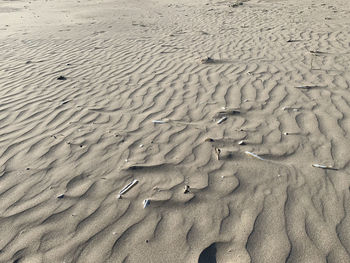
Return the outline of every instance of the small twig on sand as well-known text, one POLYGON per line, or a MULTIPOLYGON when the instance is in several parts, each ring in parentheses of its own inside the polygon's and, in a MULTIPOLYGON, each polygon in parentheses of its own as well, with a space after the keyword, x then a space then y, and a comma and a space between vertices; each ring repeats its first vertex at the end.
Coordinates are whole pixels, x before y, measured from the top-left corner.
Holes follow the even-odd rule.
POLYGON ((127 192, 132 188, 138 183, 138 180, 134 179, 134 180, 124 187, 119 193, 118 198, 122 198, 120 197, 127 192))
POLYGON ((265 160, 265 159, 254 153, 247 151, 245 151, 245 155, 246 154, 260 160, 265 160))
POLYGON ((217 124, 220 124, 227 120, 227 117, 225 116, 221 118, 217 121, 217 124))
POLYGON ((328 166, 319 164, 312 164, 313 167, 318 168, 325 169, 334 170, 338 170, 338 169, 332 166, 328 166))
POLYGON ((145 199, 144 201, 143 199, 143 208, 145 208, 150 205, 150 200, 149 199, 145 199))
POLYGON ((217 160, 221 160, 220 159, 221 150, 219 148, 215 148, 215 152, 217 157, 217 160))
POLYGON ((326 88, 327 86, 311 85, 307 85, 303 86, 298 86, 294 88, 306 90, 315 89, 322 88, 326 88))
POLYGON ((168 120, 152 120, 153 123, 157 124, 161 124, 168 123, 168 120))

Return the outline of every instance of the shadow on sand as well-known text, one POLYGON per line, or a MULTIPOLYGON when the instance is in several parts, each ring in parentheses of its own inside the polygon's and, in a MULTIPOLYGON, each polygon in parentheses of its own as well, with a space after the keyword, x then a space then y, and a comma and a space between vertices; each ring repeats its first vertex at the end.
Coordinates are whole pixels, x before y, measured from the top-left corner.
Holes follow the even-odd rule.
POLYGON ((214 243, 210 245, 210 246, 203 250, 199 257, 198 263, 216 263, 216 251, 217 253, 216 244, 214 243))

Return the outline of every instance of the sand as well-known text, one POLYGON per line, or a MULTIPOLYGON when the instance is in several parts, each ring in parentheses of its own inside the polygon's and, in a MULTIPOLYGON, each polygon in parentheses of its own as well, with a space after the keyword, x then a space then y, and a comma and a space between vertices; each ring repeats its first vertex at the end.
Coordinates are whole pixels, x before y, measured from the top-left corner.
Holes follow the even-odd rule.
POLYGON ((235 262, 318 262, 350 262, 350 28, 350 6, 348 0, 250 0, 237 5, 235 1, 161 0, 22 1, 0 1, 0 262, 235 262), (118 198, 119 192, 134 179, 139 182, 118 198), (143 200, 150 200, 144 209, 143 200))

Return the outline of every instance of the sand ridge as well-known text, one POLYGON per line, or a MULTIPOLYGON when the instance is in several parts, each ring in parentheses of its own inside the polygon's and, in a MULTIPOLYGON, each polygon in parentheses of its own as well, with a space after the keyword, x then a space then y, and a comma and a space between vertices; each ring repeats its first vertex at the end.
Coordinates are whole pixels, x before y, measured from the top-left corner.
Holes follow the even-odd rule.
POLYGON ((347 1, 251 0, 239 5, 229 1, 99 1, 39 1, 2 1, 0 11, 4 18, 0 25, 1 48, 0 83, 0 262, 350 262, 349 141, 349 74, 350 8, 347 1), (135 179, 139 182, 118 200, 120 190, 135 179), (149 206, 143 208, 144 199, 150 200, 149 206), (209 56, 211 63, 202 63, 209 56))

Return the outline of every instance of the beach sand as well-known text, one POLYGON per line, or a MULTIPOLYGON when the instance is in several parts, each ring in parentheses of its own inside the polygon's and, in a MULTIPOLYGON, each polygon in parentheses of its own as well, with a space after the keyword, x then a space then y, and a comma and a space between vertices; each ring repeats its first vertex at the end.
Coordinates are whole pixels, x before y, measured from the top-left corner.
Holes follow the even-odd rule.
POLYGON ((268 263, 293 262, 350 262, 350 6, 348 0, 259 0, 243 1, 155 0, 27 1, 0 1, 0 262, 92 262, 194 262, 264 262, 268 263), (134 180, 138 182, 120 196, 120 191, 134 180))

